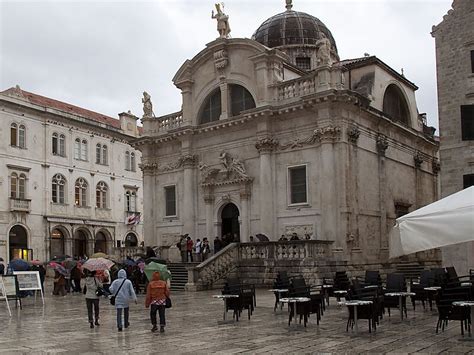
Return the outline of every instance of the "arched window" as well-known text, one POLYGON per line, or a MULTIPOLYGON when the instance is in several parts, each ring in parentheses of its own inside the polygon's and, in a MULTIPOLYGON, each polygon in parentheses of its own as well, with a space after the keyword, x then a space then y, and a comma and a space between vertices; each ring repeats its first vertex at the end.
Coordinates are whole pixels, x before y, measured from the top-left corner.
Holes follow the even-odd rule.
POLYGON ((230 96, 231 102, 230 107, 232 116, 237 116, 243 111, 255 108, 255 102, 252 96, 248 90, 242 86, 238 85, 230 85, 230 96))
POLYGON ((128 247, 137 247, 138 245, 138 241, 136 235, 132 233, 128 233, 126 236, 125 241, 125 246, 128 247))
POLYGON ((11 135, 11 146, 17 146, 18 142, 17 138, 18 134, 18 125, 15 123, 13 123, 12 122, 10 131, 11 135))
POLYGON ((56 174, 53 176, 52 183, 52 202, 57 203, 64 204, 65 202, 65 188, 66 180, 64 176, 60 174, 56 174))
POLYGON ((59 135, 56 132, 52 134, 52 154, 54 155, 65 156, 65 135, 63 134, 59 135))
POLYGON ((10 197, 13 198, 17 198, 18 184, 18 176, 16 173, 12 173, 10 177, 10 184, 11 190, 10 197))
POLYGON ((221 113, 221 92, 219 88, 210 94, 208 98, 205 100, 204 105, 201 110, 200 119, 200 123, 206 123, 215 121, 219 120, 221 113))
POLYGON ((26 139, 25 141, 26 133, 26 129, 24 125, 17 125, 16 123, 12 123, 10 127, 10 144, 11 146, 15 146, 21 148, 25 148, 26 146, 26 139))
POLYGON ((97 144, 96 147, 96 164, 101 164, 101 153, 102 149, 101 148, 101 144, 97 144))
POLYGON ((86 180, 82 178, 80 178, 76 180, 75 187, 75 204, 76 206, 85 207, 87 206, 87 193, 88 185, 86 180))
POLYGON ((107 208, 107 197, 108 187, 106 183, 102 181, 101 181, 97 184, 96 189, 96 207, 99 208, 107 208))
POLYGON ((18 131, 18 145, 20 148, 24 148, 26 147, 25 140, 26 133, 26 129, 24 125, 20 125, 18 131))
POLYGON ((136 192, 134 191, 127 190, 125 194, 125 210, 128 212, 136 212, 136 192))
POLYGON ((394 84, 390 84, 387 88, 384 95, 383 104, 383 111, 388 117, 394 121, 402 122, 402 124, 409 125, 410 119, 408 107, 407 103, 402 92, 398 86, 394 84))
POLYGON ((136 153, 132 152, 130 154, 130 171, 136 171, 136 169, 135 154, 136 153))
POLYGON ((130 153, 131 152, 127 151, 125 153, 125 168, 126 170, 130 170, 130 153))
POLYGON ((59 155, 64 157, 66 155, 65 152, 65 135, 63 134, 62 133, 59 137, 59 155))
POLYGON ((79 138, 77 138, 75 139, 74 148, 74 157, 76 160, 80 160, 81 158, 81 142, 79 138))
POLYGON ((87 161, 88 149, 88 145, 87 140, 83 139, 81 143, 81 160, 87 161))
POLYGON ((10 184, 11 190, 10 197, 16 199, 25 199, 26 197, 26 175, 22 173, 22 174, 18 175, 17 173, 12 173, 10 177, 10 184))

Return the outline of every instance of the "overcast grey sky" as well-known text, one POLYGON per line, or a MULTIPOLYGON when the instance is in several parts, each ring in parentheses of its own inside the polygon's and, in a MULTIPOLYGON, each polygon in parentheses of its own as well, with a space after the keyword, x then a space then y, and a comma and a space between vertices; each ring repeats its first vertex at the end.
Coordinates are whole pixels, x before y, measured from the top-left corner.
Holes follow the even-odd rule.
MULTIPOLYGON (((141 96, 144 89, 151 94, 155 115, 162 115, 181 110, 181 96, 179 90, 172 84, 171 79, 184 61, 191 58, 217 37, 216 22, 210 18, 215 2, 210 0, 88 1, 38 1, 0 0, 0 91, 18 84, 25 90, 73 104, 114 117, 120 112, 130 110, 137 115, 142 116, 141 96)), ((419 112, 428 112, 428 123, 437 127, 436 75, 434 41, 430 34, 432 25, 438 24, 451 7, 451 0, 293 0, 294 10, 308 13, 319 18, 331 31, 336 41, 341 59, 360 57, 366 52, 379 58, 397 71, 404 67, 405 76, 419 86, 417 97, 419 112)), ((250 37, 260 24, 269 17, 285 10, 285 0, 226 0, 225 11, 230 17, 231 37, 250 37)))

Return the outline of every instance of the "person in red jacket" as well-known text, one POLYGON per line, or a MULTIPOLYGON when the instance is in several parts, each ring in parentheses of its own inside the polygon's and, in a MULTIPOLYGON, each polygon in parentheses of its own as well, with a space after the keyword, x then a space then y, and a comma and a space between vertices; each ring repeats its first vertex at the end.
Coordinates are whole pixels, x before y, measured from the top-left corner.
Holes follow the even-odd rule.
POLYGON ((146 308, 151 306, 150 315, 151 322, 153 326, 151 330, 153 332, 157 332, 157 319, 156 315, 158 310, 160 322, 160 332, 164 332, 164 330, 166 323, 165 316, 165 312, 166 298, 169 297, 170 293, 167 283, 160 278, 160 272, 153 272, 152 278, 147 287, 146 297, 145 304, 146 308))

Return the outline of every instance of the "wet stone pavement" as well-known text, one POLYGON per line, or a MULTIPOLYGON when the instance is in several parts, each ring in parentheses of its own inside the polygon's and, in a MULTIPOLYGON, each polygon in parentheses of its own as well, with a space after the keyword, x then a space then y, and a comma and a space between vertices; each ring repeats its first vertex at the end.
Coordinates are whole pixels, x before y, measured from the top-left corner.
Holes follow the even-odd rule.
MULTIPOLYGON (((367 321, 359 320, 359 333, 346 332, 347 309, 336 305, 335 299, 331 299, 331 305, 326 310, 318 327, 314 314, 309 320, 307 328, 295 323, 288 327, 288 315, 286 307, 273 313, 274 295, 266 290, 257 290, 257 308, 249 321, 245 310, 240 321, 223 323, 223 301, 211 297, 220 292, 216 290, 194 293, 177 293, 172 294, 173 308, 167 310, 167 325, 165 333, 152 333, 148 310, 144 309, 144 295, 139 296, 138 305, 132 304, 130 311, 130 328, 118 333, 115 323, 115 310, 106 299, 101 299, 101 311, 100 326, 90 330, 87 320, 86 304, 83 295, 76 294, 63 297, 54 297, 47 293, 43 309, 40 298, 34 303, 34 298, 25 299, 22 311, 16 310, 11 301, 13 317, 9 319, 4 300, 0 304, 0 354, 76 353, 87 354, 157 353, 170 354, 222 354, 245 353, 249 354, 268 353, 276 354, 335 353, 365 353, 382 354, 419 353, 474 354, 474 342, 461 341, 459 321, 450 322, 446 331, 435 334, 437 316, 436 311, 423 310, 420 303, 415 313, 409 306, 407 320, 400 322, 399 310, 393 310, 390 319, 386 313, 375 333, 369 333, 367 321)), ((229 311, 228 319, 233 319, 229 311)))

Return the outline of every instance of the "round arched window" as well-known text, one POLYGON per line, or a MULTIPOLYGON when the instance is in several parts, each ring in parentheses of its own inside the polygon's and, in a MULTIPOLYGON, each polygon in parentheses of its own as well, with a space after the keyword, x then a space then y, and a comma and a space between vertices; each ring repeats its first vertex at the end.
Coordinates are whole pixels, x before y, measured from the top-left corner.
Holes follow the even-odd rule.
POLYGON ((248 90, 242 86, 238 85, 230 85, 230 97, 231 101, 230 105, 231 111, 232 116, 237 116, 243 111, 255 108, 255 102, 252 96, 248 90))
POLYGON ((207 123, 219 120, 221 113, 221 92, 219 88, 210 94, 204 103, 200 116, 200 124, 207 123))
POLYGON ((383 104, 383 111, 388 117, 394 121, 400 122, 408 126, 410 121, 408 106, 403 94, 399 87, 394 84, 390 84, 387 88, 384 95, 383 104))
POLYGON ((128 233, 126 236, 125 241, 125 246, 128 247, 135 247, 138 245, 138 241, 136 235, 132 233, 128 233))

